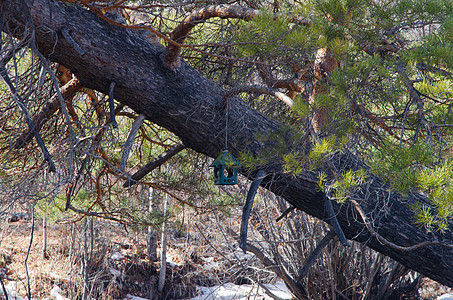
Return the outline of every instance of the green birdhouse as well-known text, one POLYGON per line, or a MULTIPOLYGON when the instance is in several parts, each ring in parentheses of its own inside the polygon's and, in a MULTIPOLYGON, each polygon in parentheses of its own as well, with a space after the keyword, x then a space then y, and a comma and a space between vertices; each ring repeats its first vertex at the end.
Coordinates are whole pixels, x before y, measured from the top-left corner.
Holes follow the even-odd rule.
POLYGON ((240 164, 238 160, 225 149, 215 160, 210 166, 214 168, 214 176, 215 182, 214 180, 215 185, 233 185, 238 183, 237 176, 237 168, 240 164))

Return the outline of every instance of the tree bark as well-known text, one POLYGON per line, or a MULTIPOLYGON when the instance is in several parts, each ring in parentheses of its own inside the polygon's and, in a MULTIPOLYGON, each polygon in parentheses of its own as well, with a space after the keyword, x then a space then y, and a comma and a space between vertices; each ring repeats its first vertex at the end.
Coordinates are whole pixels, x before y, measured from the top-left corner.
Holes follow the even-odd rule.
MULTIPOLYGON (((37 47, 44 56, 69 68, 85 86, 108 94, 110 82, 116 81, 114 98, 156 124, 166 128, 178 136, 187 147, 214 158, 221 152, 226 130, 230 141, 229 150, 236 155, 242 150, 254 154, 272 147, 272 143, 258 140, 257 136, 278 131, 282 128, 279 123, 254 110, 237 97, 230 97, 229 124, 227 130, 220 124, 225 124, 222 102, 225 92, 219 85, 207 79, 182 60, 180 67, 173 71, 167 68, 163 61, 165 46, 149 43, 136 32, 109 24, 87 10, 79 7, 49 0, 0 0, 1 14, 18 37, 21 28, 32 20, 37 47), (72 42, 67 41, 61 32, 64 27, 68 28, 69 33, 80 49, 75 49, 72 42), (81 48, 85 55, 80 55, 81 48)), ((410 207, 416 202, 426 203, 426 199, 420 195, 410 195, 404 198, 397 194, 389 192, 389 187, 377 178, 370 176, 367 181, 367 187, 356 193, 355 198, 378 234, 394 244, 408 246, 427 241, 453 244, 453 224, 445 234, 426 232, 414 225, 414 214, 410 207)), ((372 248, 441 283, 453 287, 453 248, 435 244, 431 244, 408 251, 383 244, 369 233, 361 217, 353 205, 333 203, 338 220, 347 238, 365 243, 372 248)), ((269 175, 262 183, 266 188, 283 197, 293 206, 328 222, 328 217, 324 209, 322 193, 318 191, 316 174, 309 172, 295 178, 283 172, 280 161, 276 159, 264 168, 269 175)), ((360 160, 351 153, 343 153, 330 160, 329 164, 342 170, 367 168, 360 160)))

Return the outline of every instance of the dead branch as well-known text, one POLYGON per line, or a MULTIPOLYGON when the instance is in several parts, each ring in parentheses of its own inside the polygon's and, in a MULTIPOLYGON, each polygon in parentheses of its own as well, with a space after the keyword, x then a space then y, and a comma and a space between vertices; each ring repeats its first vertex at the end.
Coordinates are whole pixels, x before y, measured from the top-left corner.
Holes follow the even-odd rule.
MULTIPOLYGON (((275 97, 283 102, 289 107, 293 107, 294 103, 293 99, 292 99, 283 93, 271 88, 258 85, 251 85, 245 86, 238 86, 226 92, 224 99, 227 99, 232 96, 237 95, 241 93, 248 93, 259 94, 259 95, 263 94, 267 94, 275 96, 275 97)), ((222 106, 226 107, 226 105, 222 106)))
POLYGON ((255 178, 250 187, 243 209, 241 224, 240 233, 240 247, 246 254, 247 248, 247 237, 248 223, 255 195, 261 183, 266 176, 265 170, 259 170, 255 178))
POLYGON ((397 134, 393 132, 392 128, 387 125, 382 117, 380 117, 365 107, 365 106, 354 101, 352 105, 353 110, 359 114, 368 121, 372 124, 376 125, 377 126, 386 132, 391 136, 399 140, 403 143, 408 144, 409 142, 405 139, 400 138, 397 134))
POLYGON ((315 262, 321 253, 322 249, 328 244, 330 240, 332 240, 336 233, 332 230, 330 230, 319 242, 315 248, 310 254, 306 260, 302 268, 299 273, 298 277, 296 281, 299 283, 308 272, 315 262))
POLYGON ((67 211, 70 205, 71 201, 71 197, 73 196, 76 186, 87 163, 89 158, 88 155, 85 154, 81 165, 74 180, 70 185, 67 190, 66 196, 66 200, 65 211, 67 211))
POLYGON ((82 57, 85 53, 85 52, 74 40, 69 33, 68 29, 65 27, 64 26, 61 30, 61 32, 63 36, 73 47, 82 57))
MULTIPOLYGON (((428 141, 432 146, 432 133, 431 128, 426 119, 424 111, 424 102, 421 98, 419 93, 414 86, 414 82, 409 79, 405 71, 401 65, 398 65, 397 68, 398 71, 403 78, 404 83, 409 94, 411 99, 417 104, 418 116, 420 124, 426 129, 427 137, 428 141)), ((414 137, 414 141, 417 141, 418 130, 417 130, 414 137)))
POLYGON ((126 222, 124 220, 114 217, 111 216, 111 212, 105 213, 107 212, 101 212, 85 211, 81 209, 79 209, 75 207, 71 204, 70 205, 69 203, 68 208, 78 214, 80 214, 86 216, 91 216, 100 218, 113 221, 118 223, 121 224, 126 224, 126 222))
POLYGON ((134 121, 132 125, 127 139, 124 145, 124 148, 120 163, 120 171, 124 171, 131 148, 136 135, 139 129, 146 117, 142 114, 140 114, 134 121))
POLYGON ((116 83, 117 82, 113 81, 110 83, 109 92, 109 99, 108 97, 110 112, 110 120, 113 127, 114 128, 118 128, 118 126, 115 117, 114 95, 114 90, 116 83))
MULTIPOLYGON (((58 109, 60 107, 60 103, 58 97, 56 97, 51 101, 47 102, 40 112, 33 118, 33 122, 36 126, 36 130, 39 132, 41 129, 58 109)), ((61 88, 61 92, 65 102, 73 97, 82 87, 79 81, 75 78, 69 82, 61 88)), ((24 147, 31 141, 33 134, 31 130, 27 130, 20 135, 13 144, 14 149, 19 149, 24 147)))
MULTIPOLYGON (((259 249, 250 243, 246 243, 247 252, 248 251, 254 254, 261 262, 264 266, 268 268, 273 272, 280 278, 281 278, 290 286, 293 292, 297 291, 300 293, 296 296, 301 297, 298 299, 304 299, 306 295, 304 288, 288 274, 287 274, 283 268, 269 258, 259 249)), ((234 238, 240 242, 240 236, 237 235, 231 228, 227 228, 227 232, 234 238)))
POLYGON ((61 93, 59 86, 58 80, 55 75, 53 71, 51 69, 46 59, 36 47, 36 45, 32 43, 31 47, 33 51, 40 59, 43 66, 49 75, 53 83, 58 98, 60 102, 60 107, 63 114, 65 118, 67 123, 68 129, 70 132, 72 137, 75 137, 75 134, 72 129, 71 123, 71 119, 68 112, 66 108, 65 101, 61 93))
POLYGON ((5 286, 3 280, 3 276, 0 276, 0 283, 2 287, 3 294, 6 300, 7 298, 8 300, 8 294, 5 286))
POLYGON ((292 206, 290 207, 283 212, 276 220, 276 222, 278 222, 285 217, 294 210, 297 208, 293 206, 292 206))
POLYGON ((11 92, 13 96, 13 100, 17 103, 23 114, 26 122, 29 128, 29 131, 32 132, 36 139, 38 144, 42 151, 45 159, 49 164, 49 170, 52 172, 56 172, 56 168, 53 162, 50 154, 36 127, 26 107, 22 98, 18 93, 10 79, 8 75, 7 71, 3 65, 0 65, 0 74, 3 78, 11 92))
POLYGON ((4 54, 0 61, 0 63, 1 65, 6 66, 9 61, 13 58, 15 54, 28 45, 30 41, 30 35, 26 33, 24 33, 22 39, 12 47, 8 50, 6 54, 4 54))
POLYGON ((330 199, 325 195, 323 196, 324 200, 324 204, 328 217, 328 219, 343 246, 350 246, 339 223, 335 213, 330 199))
POLYGON ((126 181, 123 186, 125 187, 129 187, 137 183, 141 179, 149 173, 155 169, 163 164, 175 155, 187 147, 182 143, 177 143, 166 151, 147 164, 129 178, 126 181))
MULTIPOLYGON (((198 24, 202 23, 207 20, 214 17, 225 18, 233 18, 247 20, 253 19, 259 12, 259 11, 253 9, 230 5, 213 5, 215 6, 210 6, 194 11, 181 22, 173 31, 170 38, 178 44, 183 44, 192 29, 198 24)), ((173 70, 174 69, 180 66, 179 54, 181 50, 180 46, 169 42, 164 55, 164 61, 167 67, 173 70)))
POLYGON ((410 246, 400 246, 394 243, 389 241, 383 237, 374 230, 372 226, 369 222, 367 217, 365 213, 362 209, 357 201, 353 199, 348 199, 354 206, 358 212, 362 219, 366 227, 372 236, 374 237, 380 242, 385 245, 401 251, 412 251, 419 248, 431 245, 437 245, 453 249, 453 245, 440 242, 436 241, 427 241, 410 246))

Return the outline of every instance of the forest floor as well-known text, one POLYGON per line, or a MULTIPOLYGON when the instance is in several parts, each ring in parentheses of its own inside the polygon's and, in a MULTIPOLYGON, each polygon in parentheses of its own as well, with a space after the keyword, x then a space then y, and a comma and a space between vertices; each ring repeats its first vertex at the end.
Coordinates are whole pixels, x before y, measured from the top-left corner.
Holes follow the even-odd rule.
MULTIPOLYGON (((159 261, 149 261, 146 252, 146 231, 136 232, 126 231, 124 227, 107 223, 98 224, 94 227, 73 226, 69 223, 48 225, 47 236, 47 256, 43 256, 43 226, 36 221, 34 225, 33 239, 31 240, 32 224, 31 220, 21 220, 14 222, 4 221, 1 228, 0 245, 0 275, 9 295, 9 299, 25 299, 29 285, 32 299, 67 299, 80 298, 83 293, 83 278, 86 278, 86 292, 102 294, 104 299, 150 299, 156 294, 159 266, 159 261), (88 271, 84 272, 80 260, 85 260, 88 271)), ((178 236, 177 232, 171 231, 167 253, 166 299, 272 299, 247 276, 231 258, 248 259, 248 254, 244 255, 240 251, 230 252, 225 251, 219 252, 214 247, 223 248, 217 241, 189 243, 187 236, 178 236), (213 294, 208 298, 208 292, 213 294)), ((424 277, 419 289, 419 294, 424 299, 441 299, 439 295, 453 294, 453 290, 424 277)), ((267 280, 267 289, 282 299, 290 299, 290 295, 283 283, 270 274, 267 280)))

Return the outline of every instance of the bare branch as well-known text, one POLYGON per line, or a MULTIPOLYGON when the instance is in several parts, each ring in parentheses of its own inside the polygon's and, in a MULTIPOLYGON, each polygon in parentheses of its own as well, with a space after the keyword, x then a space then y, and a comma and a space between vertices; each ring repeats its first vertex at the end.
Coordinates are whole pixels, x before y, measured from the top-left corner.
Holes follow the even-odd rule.
POLYGON ((328 215, 328 218, 334 230, 343 246, 350 246, 350 245, 346 239, 346 238, 342 229, 338 222, 338 220, 335 213, 330 199, 325 195, 324 196, 324 203, 326 211, 328 215))
POLYGON ((278 222, 285 217, 294 210, 297 208, 294 206, 292 206, 290 207, 283 212, 276 220, 276 222, 278 222))
MULTIPOLYGON (((293 292, 299 292, 297 296, 301 299, 305 298, 306 294, 304 288, 288 274, 285 271, 281 266, 267 257, 260 249, 249 243, 246 243, 247 251, 252 253, 260 260, 263 265, 271 270, 280 278, 281 278, 290 286, 293 292)), ((240 237, 230 228, 228 228, 227 231, 234 239, 240 240, 240 237)))
MULTIPOLYGON (((420 94, 415 88, 412 82, 407 75, 404 69, 401 65, 398 65, 397 68, 398 71, 403 78, 404 83, 408 91, 411 98, 417 105, 418 115, 420 123, 426 130, 428 142, 432 145, 432 133, 431 128, 426 119, 424 111, 424 101, 421 99, 420 94)), ((417 141, 418 130, 417 130, 414 137, 414 141, 417 141)))
POLYGON ((266 176, 265 170, 259 170, 255 178, 250 187, 243 209, 241 224, 240 233, 240 247, 245 253, 247 250, 247 235, 248 223, 255 195, 262 181, 266 176))
POLYGON ((315 262, 318 257, 321 253, 322 249, 328 244, 330 240, 332 240, 336 233, 332 230, 330 230, 319 242, 315 248, 310 254, 308 258, 306 259, 304 264, 302 268, 299 273, 298 277, 296 281, 299 283, 308 272, 315 262))
MULTIPOLYGON (((192 29, 198 24, 202 23, 207 20, 214 17, 225 18, 233 18, 247 20, 253 19, 259 12, 258 10, 230 5, 215 5, 213 6, 209 6, 193 12, 180 23, 172 32, 171 39, 178 44, 183 44, 192 29)), ((171 69, 174 69, 180 66, 179 55, 182 47, 169 42, 164 55, 164 61, 167 67, 171 69)))
MULTIPOLYGON (((266 87, 258 85, 250 85, 248 86, 238 86, 228 91, 225 95, 224 99, 227 99, 232 96, 240 93, 247 92, 245 93, 263 94, 267 94, 275 96, 275 97, 283 102, 289 107, 293 107, 295 101, 283 93, 271 88, 266 87)), ((225 104, 224 107, 226 107, 225 104)))
POLYGON ((82 49, 80 47, 73 39, 70 35, 68 29, 65 27, 64 26, 61 30, 61 32, 63 36, 74 48, 82 57, 85 53, 86 52, 82 49))
POLYGON ((50 171, 56 172, 56 168, 52 160, 51 156, 34 123, 30 116, 22 98, 18 93, 10 79, 4 66, 0 64, 0 73, 10 90, 13 95, 13 98, 20 108, 23 114, 30 131, 32 132, 36 139, 38 144, 43 152, 45 160, 49 163, 50 171))
POLYGON ((187 147, 182 143, 177 143, 166 151, 147 164, 129 178, 126 181, 123 186, 125 187, 129 187, 137 183, 141 179, 149 173, 155 169, 163 164, 175 155, 187 147))
POLYGON ((410 246, 400 246, 387 240, 375 231, 372 226, 369 222, 365 213, 362 209, 357 201, 353 199, 348 199, 354 206, 359 213, 366 227, 372 236, 376 238, 380 242, 392 248, 402 251, 412 251, 419 248, 431 245, 437 245, 453 249, 453 245, 439 242, 435 241, 427 241, 410 246))
POLYGON ((114 90, 116 83, 117 82, 113 81, 110 83, 109 92, 109 99, 110 116, 110 120, 112 124, 113 128, 118 128, 118 126, 115 117, 114 95, 114 90))
POLYGON ((131 148, 136 135, 139 129, 146 117, 142 114, 140 114, 134 121, 132 125, 127 139, 124 145, 124 148, 120 164, 120 171, 124 171, 131 148))
MULTIPOLYGON (((33 118, 33 122, 35 125, 38 132, 41 130, 42 126, 46 124, 46 123, 57 110, 60 106, 60 102, 57 96, 51 101, 47 102, 38 115, 33 118)), ((62 95, 65 100, 69 99, 73 97, 77 91, 79 91, 82 87, 79 81, 74 78, 69 82, 61 88, 62 95)), ((30 141, 33 135, 32 130, 27 130, 20 135, 13 145, 14 148, 19 149, 25 147, 30 141)))
POLYGON ((31 46, 32 50, 37 54, 41 61, 44 67, 51 78, 52 81, 59 100, 60 102, 60 107, 63 114, 66 120, 68 128, 71 133, 71 134, 74 138, 75 135, 72 129, 71 123, 71 119, 68 112, 66 108, 64 97, 63 97, 59 87, 58 80, 55 75, 53 71, 51 69, 46 59, 40 52, 32 42, 31 46))

